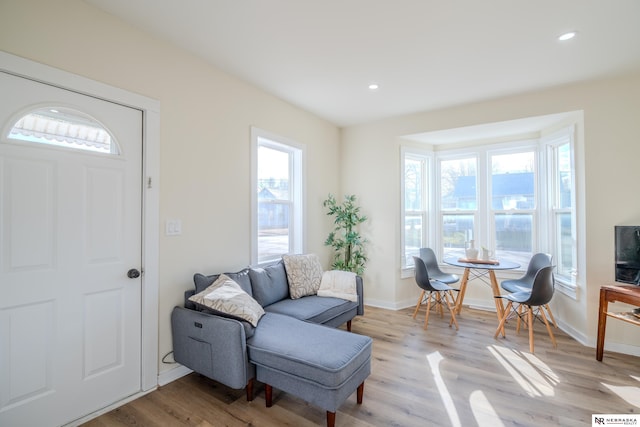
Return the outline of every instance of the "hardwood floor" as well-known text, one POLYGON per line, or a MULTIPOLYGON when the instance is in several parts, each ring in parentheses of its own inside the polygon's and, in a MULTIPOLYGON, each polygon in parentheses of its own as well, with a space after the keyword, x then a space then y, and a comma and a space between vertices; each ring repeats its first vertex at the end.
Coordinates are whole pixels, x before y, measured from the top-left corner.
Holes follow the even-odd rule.
MULTIPOLYGON (((355 392, 342 406, 336 415, 336 426, 551 426, 590 426, 593 413, 627 414, 640 412, 640 358, 606 351, 603 362, 596 361, 594 348, 584 347, 558 329, 554 329, 558 344, 557 350, 553 348, 543 323, 537 322, 535 329, 535 354, 529 353, 527 329, 515 333, 515 320, 506 325, 506 339, 493 337, 497 323, 495 313, 464 308, 458 319, 460 331, 448 327, 448 318, 432 314, 427 331, 423 330, 424 306, 414 321, 411 308, 395 311, 366 307, 365 316, 353 320, 353 332, 370 336, 374 339, 372 373, 365 383, 364 403, 357 406, 355 392)), ((196 374, 190 374, 151 393, 86 423, 86 427, 115 426, 324 426, 326 421, 325 411, 274 388, 274 406, 265 408, 264 387, 258 383, 255 400, 247 403, 243 390, 234 390, 196 374)))

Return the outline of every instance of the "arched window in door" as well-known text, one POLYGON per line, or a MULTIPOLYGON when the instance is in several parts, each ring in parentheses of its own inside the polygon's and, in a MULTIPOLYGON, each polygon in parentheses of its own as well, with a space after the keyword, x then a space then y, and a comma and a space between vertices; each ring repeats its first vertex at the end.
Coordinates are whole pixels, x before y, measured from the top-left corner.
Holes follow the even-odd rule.
POLYGON ((19 141, 93 152, 118 155, 120 151, 111 133, 97 120, 85 113, 66 107, 60 107, 48 106, 35 109, 22 116, 13 123, 5 135, 8 140, 19 141))

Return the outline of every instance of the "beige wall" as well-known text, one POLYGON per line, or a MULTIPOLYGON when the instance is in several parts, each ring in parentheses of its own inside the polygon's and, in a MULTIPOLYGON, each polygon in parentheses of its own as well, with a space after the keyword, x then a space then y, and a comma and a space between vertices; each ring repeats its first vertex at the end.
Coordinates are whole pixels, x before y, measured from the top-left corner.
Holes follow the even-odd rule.
MULTIPOLYGON (((584 190, 586 239, 583 243, 586 274, 576 301, 558 294, 553 305, 562 326, 584 342, 594 344, 599 285, 613 281, 613 225, 623 223, 640 224, 640 198, 633 196, 640 172, 636 165, 640 155, 640 75, 580 84, 432 112, 421 113, 340 129, 241 81, 78 0, 13 0, 0 2, 0 49, 161 101, 161 229, 166 218, 182 219, 183 235, 167 238, 160 229, 160 357, 171 350, 169 316, 172 306, 181 303, 183 290, 191 287, 192 273, 239 269, 249 263, 250 198, 249 193, 250 126, 256 126, 307 145, 309 155, 306 192, 308 218, 307 251, 320 253, 326 266, 330 257, 322 242, 331 226, 320 205, 328 193, 356 194, 370 219, 361 230, 370 240, 369 261, 365 278, 367 303, 396 308, 418 297, 413 280, 399 278, 399 136, 422 132, 570 111, 584 110, 584 190)), ((620 350, 637 353, 638 328, 610 320, 607 342, 620 350)), ((488 292, 476 291, 476 298, 489 298, 488 292)))
MULTIPOLYGON (((367 232, 373 246, 365 279, 367 301, 391 307, 406 306, 408 301, 416 301, 418 293, 413 279, 401 279, 398 249, 400 244, 400 190, 399 186, 400 150, 400 136, 424 132, 572 111, 584 111, 584 129, 577 129, 583 148, 576 153, 584 167, 577 173, 583 177, 578 183, 579 201, 586 207, 582 213, 581 228, 587 232, 579 245, 585 256, 580 259, 585 276, 580 279, 577 301, 556 292, 553 307, 563 328, 585 344, 594 345, 597 321, 599 286, 613 282, 613 226, 617 224, 640 224, 640 199, 636 188, 640 179, 640 74, 572 85, 453 108, 398 117, 343 129, 342 140, 343 191, 358 194, 371 219, 367 232)), ((639 328, 614 320, 608 326, 607 345, 622 351, 640 354, 638 346, 639 328)), ((491 298, 488 288, 471 287, 469 298, 491 298)))
MULTIPOLYGON (((23 57, 159 100, 161 111, 160 273, 159 358, 172 349, 169 318, 172 307, 182 303, 183 291, 191 287, 194 272, 212 273, 236 270, 250 264, 250 127, 255 126, 306 145, 308 157, 306 178, 307 238, 307 251, 318 253, 327 267, 331 255, 323 245, 331 224, 321 205, 329 192, 339 194, 339 128, 220 71, 199 59, 164 42, 157 40, 79 0, 20 0, 0 2, 0 50, 23 57), (163 228, 165 219, 182 219, 182 236, 166 237, 163 228)), ((170 369, 168 365, 160 365, 161 372, 170 369)))

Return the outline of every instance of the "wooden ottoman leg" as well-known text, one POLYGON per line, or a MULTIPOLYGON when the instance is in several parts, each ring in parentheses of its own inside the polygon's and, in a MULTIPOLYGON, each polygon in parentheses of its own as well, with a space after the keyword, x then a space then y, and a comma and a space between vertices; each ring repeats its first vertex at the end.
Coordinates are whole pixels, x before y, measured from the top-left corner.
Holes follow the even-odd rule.
POLYGON ((327 411, 327 427, 334 427, 335 425, 335 419, 336 413, 334 412, 327 411))
POLYGON ((268 384, 265 384, 265 395, 266 407, 271 407, 272 405, 272 386, 268 384))
POLYGON ((363 382, 358 386, 357 391, 357 402, 358 404, 362 404, 363 400, 364 386, 364 382, 363 382))

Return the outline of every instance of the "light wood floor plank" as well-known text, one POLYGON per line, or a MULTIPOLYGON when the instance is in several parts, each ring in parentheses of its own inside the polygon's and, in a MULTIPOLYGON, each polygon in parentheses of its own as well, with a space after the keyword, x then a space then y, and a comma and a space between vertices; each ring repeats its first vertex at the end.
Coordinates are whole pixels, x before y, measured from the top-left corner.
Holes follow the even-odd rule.
MULTIPOLYGON (((553 329, 559 346, 554 350, 543 323, 535 324, 535 354, 529 353, 528 331, 524 328, 516 335, 514 320, 506 324, 506 338, 492 338, 498 322, 494 313, 464 308, 458 318, 460 330, 448 326, 448 317, 430 316, 428 329, 424 331, 424 308, 412 319, 413 308, 396 311, 367 307, 364 317, 353 319, 353 332, 370 336, 374 339, 372 373, 365 383, 364 402, 358 406, 354 393, 337 412, 336 426, 539 426, 544 425, 583 426, 591 424, 591 415, 595 413, 629 414, 640 412, 640 380, 640 358, 606 351, 603 362, 595 361, 595 349, 584 347, 558 329, 553 329), (626 397, 616 394, 611 388, 625 388, 626 397)), ((255 401, 247 403, 243 390, 233 390, 195 373, 175 381, 147 395, 88 422, 85 427, 178 426, 210 427, 215 426, 299 426, 325 426, 326 416, 324 411, 291 395, 274 389, 274 406, 265 408, 263 385, 257 384, 255 401)))

